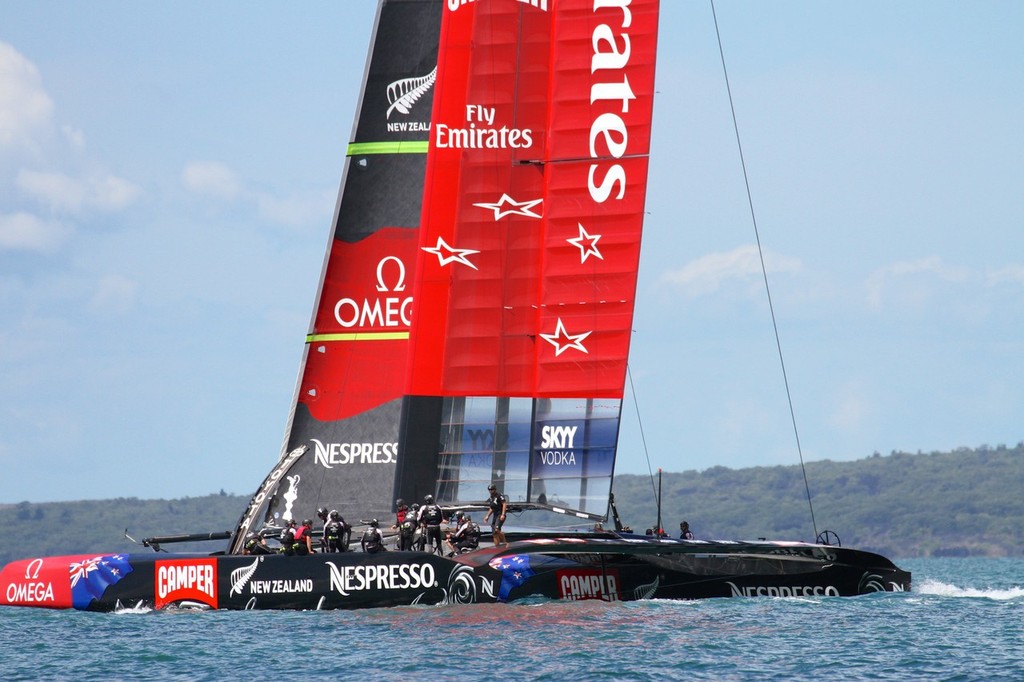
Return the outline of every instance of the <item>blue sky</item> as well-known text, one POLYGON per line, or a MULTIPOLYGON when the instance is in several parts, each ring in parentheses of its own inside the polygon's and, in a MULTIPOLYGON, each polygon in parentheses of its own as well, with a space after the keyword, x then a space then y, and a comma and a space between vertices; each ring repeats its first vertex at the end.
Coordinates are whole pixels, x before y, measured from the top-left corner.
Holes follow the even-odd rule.
MULTIPOLYGON (((119 497, 183 497, 217 492, 252 493, 279 454, 343 165, 376 3, 322 2, 294 7, 267 3, 0 2, 0 469, 0 503, 119 497)), ((926 452, 1024 441, 1024 47, 1024 5, 1014 2, 720 2, 716 6, 804 458, 847 460, 898 450, 926 452)), ((629 393, 617 470, 629 473, 793 464, 799 461, 760 270, 710 7, 706 2, 664 0, 662 12, 651 172, 631 366, 643 435, 629 393)))

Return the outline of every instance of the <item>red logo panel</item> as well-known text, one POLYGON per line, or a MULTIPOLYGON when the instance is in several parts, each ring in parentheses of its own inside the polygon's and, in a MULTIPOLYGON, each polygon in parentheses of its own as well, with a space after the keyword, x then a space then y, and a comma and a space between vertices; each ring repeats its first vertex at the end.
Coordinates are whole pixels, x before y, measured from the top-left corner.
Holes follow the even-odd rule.
POLYGON ((557 570, 557 580, 560 599, 569 600, 588 600, 619 601, 620 585, 618 570, 613 569, 605 570, 587 569, 557 570))
POLYGON ((217 567, 216 559, 198 559, 157 561, 155 568, 155 608, 159 609, 171 603, 182 601, 193 601, 206 604, 214 608, 218 608, 217 567))

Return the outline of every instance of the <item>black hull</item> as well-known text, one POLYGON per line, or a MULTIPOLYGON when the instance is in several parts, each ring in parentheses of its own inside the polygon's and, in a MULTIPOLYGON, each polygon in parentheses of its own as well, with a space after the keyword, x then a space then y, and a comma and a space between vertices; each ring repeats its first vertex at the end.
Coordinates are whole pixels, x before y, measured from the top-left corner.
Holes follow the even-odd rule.
POLYGON ((485 548, 452 559, 421 552, 346 553, 303 556, 260 556, 169 554, 165 553, 39 558, 10 563, 0 574, 0 605, 67 608, 97 611, 188 606, 204 608, 316 610, 506 602, 537 596, 555 599, 599 599, 607 601, 773 596, 783 597, 852 596, 881 591, 910 591, 911 576, 883 557, 863 551, 829 546, 774 542, 743 543, 583 537, 551 537, 518 541, 502 548, 485 548))

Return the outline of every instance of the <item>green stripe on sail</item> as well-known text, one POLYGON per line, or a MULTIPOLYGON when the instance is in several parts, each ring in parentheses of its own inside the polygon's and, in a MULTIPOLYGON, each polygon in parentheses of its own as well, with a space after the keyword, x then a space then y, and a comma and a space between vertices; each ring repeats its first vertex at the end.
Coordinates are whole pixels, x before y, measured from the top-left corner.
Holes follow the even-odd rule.
POLYGON ((391 340, 404 340, 409 338, 409 331, 402 332, 374 332, 340 333, 316 334, 307 335, 306 340, 307 343, 342 341, 368 341, 391 340))
POLYGON ((349 143, 347 151, 347 156, 377 154, 424 154, 428 152, 429 141, 398 141, 396 142, 377 142, 349 143))

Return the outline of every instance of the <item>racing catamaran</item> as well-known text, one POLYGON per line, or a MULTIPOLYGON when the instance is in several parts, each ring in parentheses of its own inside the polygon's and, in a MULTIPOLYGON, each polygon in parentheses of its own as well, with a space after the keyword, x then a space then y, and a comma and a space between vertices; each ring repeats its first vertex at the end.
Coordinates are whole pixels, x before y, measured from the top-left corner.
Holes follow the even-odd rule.
MULTIPOLYGON (((827 544, 680 540, 630 534, 616 521, 615 532, 593 526, 608 517, 636 287, 650 145, 659 0, 381 0, 341 187, 282 455, 244 511, 224 551, 213 555, 140 553, 32 558, 8 564, 0 574, 0 604, 107 611, 122 608, 324 609, 510 601, 536 595, 560 599, 620 600, 730 596, 835 596, 910 589, 910 575, 879 555, 827 544), (313 517, 318 509, 339 509, 349 521, 392 518, 396 498, 419 502, 429 493, 448 511, 480 509, 490 483, 507 496, 512 509, 568 515, 586 529, 508 530, 509 542, 447 557, 421 551, 248 555, 243 548, 251 532, 274 536, 288 521, 313 517)), ((148 539, 150 547, 194 537, 148 539)))

